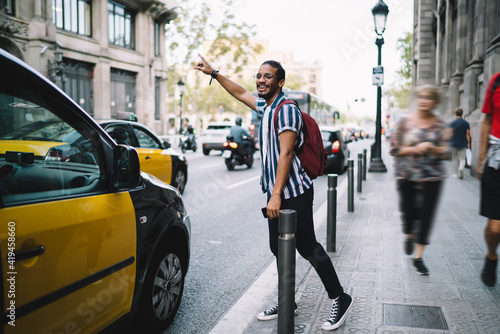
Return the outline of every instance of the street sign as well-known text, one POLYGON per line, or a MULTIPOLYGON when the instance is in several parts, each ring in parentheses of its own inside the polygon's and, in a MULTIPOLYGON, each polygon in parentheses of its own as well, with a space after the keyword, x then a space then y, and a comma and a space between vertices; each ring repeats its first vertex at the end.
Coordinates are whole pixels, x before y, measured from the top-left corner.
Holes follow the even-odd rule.
POLYGON ((383 67, 379 65, 379 66, 373 68, 373 74, 372 79, 373 85, 378 86, 382 86, 384 83, 384 76, 383 67))

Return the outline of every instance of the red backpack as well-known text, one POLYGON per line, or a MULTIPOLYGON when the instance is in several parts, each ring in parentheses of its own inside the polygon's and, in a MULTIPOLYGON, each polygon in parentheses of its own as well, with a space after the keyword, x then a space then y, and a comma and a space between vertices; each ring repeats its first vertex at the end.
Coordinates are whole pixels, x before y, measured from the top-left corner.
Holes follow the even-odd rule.
POLYGON ((294 104, 298 108, 302 115, 303 123, 302 131, 304 135, 304 144, 295 151, 301 162, 302 166, 310 178, 314 179, 323 174, 327 163, 327 153, 324 147, 320 129, 314 118, 307 114, 301 111, 297 104, 294 101, 286 99, 279 104, 274 115, 274 127, 276 132, 278 131, 277 122, 277 117, 281 107, 285 104, 294 104))

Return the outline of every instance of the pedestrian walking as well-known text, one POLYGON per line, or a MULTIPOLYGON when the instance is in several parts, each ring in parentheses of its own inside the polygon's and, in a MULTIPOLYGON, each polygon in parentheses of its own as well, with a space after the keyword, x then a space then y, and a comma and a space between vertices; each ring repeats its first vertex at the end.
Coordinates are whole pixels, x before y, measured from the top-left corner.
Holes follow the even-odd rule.
POLYGON ((485 115, 481 127, 480 142, 480 146, 477 169, 478 177, 481 181, 481 189, 480 214, 488 218, 484 234, 487 250, 484 267, 482 272, 481 277, 485 285, 492 287, 496 284, 498 256, 497 249, 500 242, 500 89, 498 89, 500 84, 500 72, 491 77, 487 90, 482 111, 485 115))
POLYGON ((415 249, 413 264, 419 274, 428 276, 429 272, 423 261, 423 255, 425 248, 429 243, 429 239, 443 181, 446 174, 442 160, 449 156, 447 126, 434 113, 434 108, 440 103, 440 95, 437 87, 426 85, 416 89, 415 111, 399 121, 396 127, 394 136, 392 136, 390 154, 394 156, 395 172, 400 200, 400 209, 402 213, 403 227, 403 232, 406 236, 404 243, 404 250, 407 255, 412 255, 415 249))
MULTIPOLYGON (((297 213, 296 247, 299 253, 310 262, 317 272, 322 281, 331 301, 330 313, 326 321, 321 328, 325 330, 333 330, 341 326, 353 304, 351 296, 344 292, 330 258, 322 246, 316 239, 313 221, 313 182, 302 167, 301 162, 295 152, 295 146, 300 147, 305 139, 302 132, 302 118, 300 110, 294 104, 285 104, 280 110, 277 116, 277 132, 274 126, 274 115, 277 111, 278 105, 286 98, 282 90, 285 83, 285 71, 279 62, 271 60, 263 63, 255 76, 258 98, 239 85, 214 70, 200 55, 201 60, 194 68, 218 81, 229 94, 261 115, 262 119, 260 126, 259 137, 262 175, 261 184, 263 192, 267 194, 267 210, 270 247, 273 254, 278 258, 278 217, 280 209, 294 209, 297 213)), ((278 314, 278 304, 258 314, 257 319, 262 320, 276 319, 278 314)))
POLYGON ((469 123, 462 118, 463 114, 463 109, 459 107, 454 110, 456 119, 450 123, 450 127, 452 130, 451 147, 452 165, 453 171, 453 176, 463 179, 464 175, 466 149, 470 149, 470 143, 471 139, 470 134, 470 127, 469 123))

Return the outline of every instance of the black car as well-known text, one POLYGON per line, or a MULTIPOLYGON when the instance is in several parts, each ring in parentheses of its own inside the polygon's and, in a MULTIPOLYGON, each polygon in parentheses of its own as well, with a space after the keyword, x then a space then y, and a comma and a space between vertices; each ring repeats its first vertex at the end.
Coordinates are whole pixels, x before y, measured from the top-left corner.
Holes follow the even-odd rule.
POLYGON ((348 146, 345 142, 342 130, 336 127, 326 126, 321 126, 320 128, 322 136, 324 146, 326 150, 328 155, 327 164, 326 168, 325 173, 331 173, 342 174, 347 167, 348 159, 350 154, 348 146))
POLYGON ((191 224, 179 190, 140 170, 139 154, 133 146, 119 144, 76 103, 54 84, 15 57, 0 49, 0 120, 0 217, 0 243, 3 313, 2 333, 99 333, 130 318, 137 319, 138 333, 161 332, 173 321, 182 299, 185 277, 189 267, 191 224))

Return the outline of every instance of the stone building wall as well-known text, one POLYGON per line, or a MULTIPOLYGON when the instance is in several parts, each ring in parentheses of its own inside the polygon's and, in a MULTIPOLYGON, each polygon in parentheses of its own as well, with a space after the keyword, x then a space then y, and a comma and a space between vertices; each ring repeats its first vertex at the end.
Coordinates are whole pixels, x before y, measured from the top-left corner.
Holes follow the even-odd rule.
MULTIPOLYGON (((140 122, 148 126, 160 135, 166 132, 168 122, 166 110, 166 94, 159 94, 160 117, 155 117, 155 78, 160 78, 160 92, 166 92, 167 66, 164 51, 164 25, 177 16, 171 8, 176 6, 176 0, 125 0, 118 3, 125 5, 135 13, 135 47, 131 49, 112 45, 108 41, 108 0, 91 0, 91 34, 88 36, 67 30, 57 28, 53 20, 53 0, 12 0, 14 9, 0 8, 0 47, 15 55, 46 76, 51 78, 50 67, 54 64, 56 51, 62 51, 64 61, 75 61, 88 63, 93 67, 92 80, 93 88, 91 93, 93 117, 97 120, 108 119, 112 117, 110 109, 112 105, 110 87, 111 68, 127 71, 135 75, 136 82, 135 91, 131 93, 135 98, 135 112, 140 122), (154 23, 159 21, 159 54, 155 56, 154 43, 154 23)), ((54 81, 60 86, 60 82, 54 81)))
POLYGON ((486 88, 492 75, 500 71, 500 2, 496 0, 414 0, 414 47, 412 77, 414 86, 425 84, 432 84, 437 85, 442 89, 443 101, 439 109, 440 117, 446 121, 451 121, 454 117, 453 110, 460 105, 464 110, 464 117, 471 125, 473 164, 471 171, 472 175, 476 175, 477 155, 479 144, 480 125, 482 120, 481 110, 486 88))

